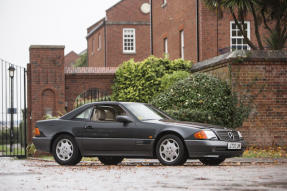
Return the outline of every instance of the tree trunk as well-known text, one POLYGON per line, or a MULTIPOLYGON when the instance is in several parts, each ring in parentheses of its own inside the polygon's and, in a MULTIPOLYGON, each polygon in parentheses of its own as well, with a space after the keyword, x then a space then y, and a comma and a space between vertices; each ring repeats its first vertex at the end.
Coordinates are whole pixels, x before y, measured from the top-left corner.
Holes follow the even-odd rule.
POLYGON ((264 50, 264 49, 261 38, 258 28, 258 21, 255 11, 253 4, 254 3, 250 3, 251 8, 253 17, 254 18, 254 22, 255 34, 257 39, 258 45, 260 49, 260 50, 264 50))
POLYGON ((257 50, 257 47, 252 43, 244 32, 242 28, 242 25, 240 25, 237 18, 236 17, 234 12, 232 8, 229 8, 231 14, 234 20, 237 27, 238 27, 244 38, 244 39, 247 43, 253 50, 257 50))

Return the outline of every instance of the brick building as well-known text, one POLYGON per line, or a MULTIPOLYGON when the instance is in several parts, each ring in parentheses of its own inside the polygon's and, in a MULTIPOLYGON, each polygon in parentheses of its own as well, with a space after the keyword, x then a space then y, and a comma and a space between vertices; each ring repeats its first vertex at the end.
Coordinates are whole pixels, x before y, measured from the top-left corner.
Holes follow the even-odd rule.
MULTIPOLYGON (((224 12, 223 18, 219 18, 215 12, 208 9, 205 5, 203 0, 152 0, 152 40, 153 53, 155 56, 162 57, 166 52, 171 59, 182 58, 196 62, 201 61, 228 52, 232 49, 249 49, 249 47, 244 41, 237 28, 231 15, 229 12, 224 12)), ((248 14, 245 21, 247 34, 252 42, 257 45, 254 27, 253 17, 248 14)), ((265 30, 262 26, 259 31, 265 33, 265 30)), ((262 34, 262 39, 264 42, 264 37, 262 34)))
POLYGON ((65 54, 64 61, 64 66, 67 67, 71 67, 75 65, 77 60, 81 57, 76 53, 73 51, 69 52, 66 56, 65 54))
MULTIPOLYGON (((30 143, 36 121, 42 119, 44 115, 50 115, 57 116, 73 109, 75 102, 79 96, 91 89, 96 89, 110 94, 116 69, 122 62, 133 58, 137 61, 142 60, 152 54, 161 58, 166 52, 171 59, 182 58, 196 62, 210 58, 229 51, 233 48, 238 49, 249 49, 239 34, 231 16, 225 12, 223 18, 219 19, 216 14, 205 7, 202 0, 122 0, 106 11, 106 16, 87 29, 87 45, 88 67, 70 67, 72 62, 78 56, 72 52, 64 57, 64 46, 30 46, 30 63, 27 67, 28 90, 28 141, 30 143), (152 6, 150 14, 149 2, 152 6)), ((286 145, 286 95, 286 52, 281 58, 271 57, 267 60, 262 57, 253 56, 240 64, 233 64, 228 56, 218 62, 216 57, 214 63, 210 64, 208 69, 203 67, 197 71, 219 74, 219 76, 228 78, 232 72, 241 78, 240 84, 249 83, 251 78, 260 77, 260 83, 267 83, 265 95, 256 101, 257 116, 252 116, 244 123, 242 131, 251 144, 271 145, 273 144, 286 145), (255 135, 264 139, 254 140, 255 135), (235 73, 239 67, 243 72, 235 73), (265 124, 269 124, 270 128, 265 128, 265 124), (283 123, 279 122, 283 118, 283 123)), ((252 17, 248 16, 246 20, 246 31, 251 41, 257 44, 255 36, 252 17)), ((246 90, 240 86, 233 86, 235 92, 242 93, 246 90)), ((209 60, 194 65, 193 69, 205 63, 209 60)), ((232 77, 229 82, 235 81, 232 77)))
POLYGON ((122 0, 107 10, 106 11, 106 16, 102 19, 91 26, 87 30, 88 34, 87 35, 88 65, 91 67, 115 67, 119 65, 123 62, 132 58, 138 61, 143 59, 150 55, 150 27, 149 0, 122 0))

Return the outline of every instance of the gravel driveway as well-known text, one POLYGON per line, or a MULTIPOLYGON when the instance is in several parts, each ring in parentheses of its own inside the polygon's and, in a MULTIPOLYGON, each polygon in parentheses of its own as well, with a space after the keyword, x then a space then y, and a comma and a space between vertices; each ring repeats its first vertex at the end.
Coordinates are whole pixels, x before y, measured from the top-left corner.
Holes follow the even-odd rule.
POLYGON ((128 191, 143 190, 169 190, 173 191, 178 190, 287 190, 287 163, 277 163, 272 162, 268 163, 263 162, 257 163, 252 162, 250 163, 231 162, 223 163, 223 165, 215 167, 204 166, 196 161, 189 161, 185 166, 171 167, 160 166, 158 162, 154 160, 140 160, 144 162, 133 160, 127 160, 118 166, 104 166, 97 162, 82 162, 76 166, 60 166, 54 162, 50 161, 28 160, 16 160, 9 158, 0 158, 0 191, 48 190, 59 190, 63 191, 80 190, 97 190, 101 191, 106 190, 128 191))

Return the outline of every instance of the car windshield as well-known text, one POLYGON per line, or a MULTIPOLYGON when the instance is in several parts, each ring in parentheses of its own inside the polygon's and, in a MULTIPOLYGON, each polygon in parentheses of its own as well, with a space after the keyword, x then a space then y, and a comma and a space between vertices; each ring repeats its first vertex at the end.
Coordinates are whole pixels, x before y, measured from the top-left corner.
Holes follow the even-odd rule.
POLYGON ((157 109, 152 106, 140 103, 128 103, 124 104, 127 109, 136 116, 139 120, 143 121, 148 120, 155 120, 170 119, 170 117, 166 115, 157 109))

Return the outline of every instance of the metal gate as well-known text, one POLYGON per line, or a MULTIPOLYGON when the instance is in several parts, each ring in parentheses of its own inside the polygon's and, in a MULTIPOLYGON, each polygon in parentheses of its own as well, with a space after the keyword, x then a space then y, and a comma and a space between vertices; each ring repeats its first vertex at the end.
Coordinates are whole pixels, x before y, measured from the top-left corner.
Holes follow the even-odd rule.
POLYGON ((100 101, 111 101, 111 99, 108 93, 97 88, 91 88, 81 94, 77 97, 74 104, 74 108, 78 108, 78 107, 87 103, 95 102, 100 101))
POLYGON ((26 115, 27 111, 26 106, 26 69, 22 67, 15 65, 1 59, 0 60, 0 80, 1 78, 0 87, 0 113, 1 111, 0 120, 0 157, 17 157, 19 158, 26 157, 26 134, 27 126, 26 115))

